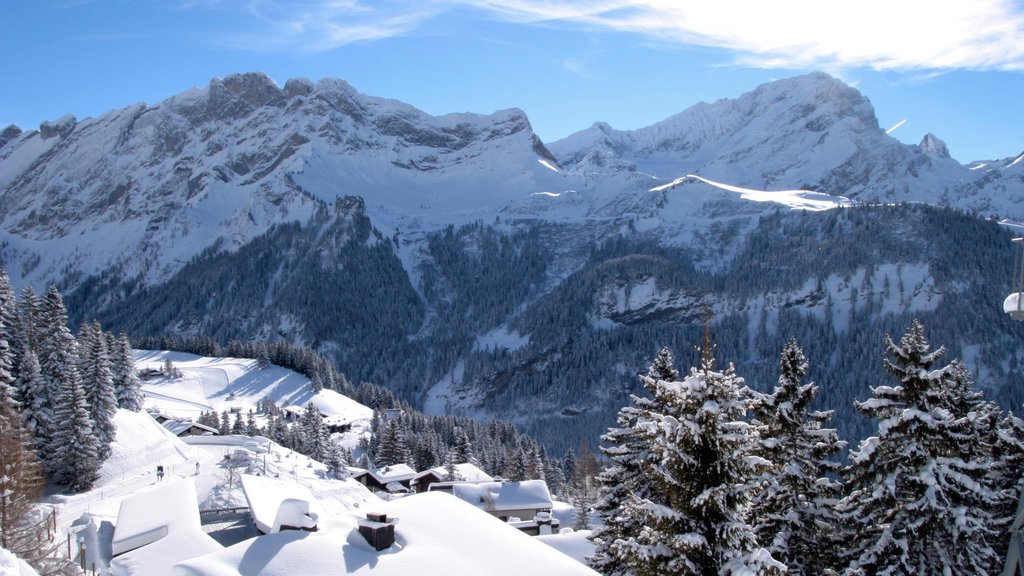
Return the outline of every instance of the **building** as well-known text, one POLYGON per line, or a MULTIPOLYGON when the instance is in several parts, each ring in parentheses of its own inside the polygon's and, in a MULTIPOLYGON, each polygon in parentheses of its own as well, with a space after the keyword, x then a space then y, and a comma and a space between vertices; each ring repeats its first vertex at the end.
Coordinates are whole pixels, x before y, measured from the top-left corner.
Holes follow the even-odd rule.
POLYGON ((486 482, 493 481, 493 478, 478 467, 470 463, 462 463, 454 465, 455 476, 450 478, 446 466, 437 467, 418 473, 411 483, 411 487, 416 493, 427 492, 432 484, 443 482, 486 482))
POLYGON ((410 492, 413 479, 417 477, 417 472, 406 464, 398 464, 376 469, 355 471, 351 478, 364 485, 372 492, 384 491, 394 493, 410 492))
POLYGON ((431 486, 433 490, 449 491, 458 498, 477 507, 506 522, 511 518, 532 519, 542 512, 551 513, 553 503, 546 482, 542 480, 527 480, 519 482, 454 482, 447 486, 431 486))
POLYGON ((223 549, 220 545, 203 531, 200 522, 198 500, 192 479, 162 483, 150 490, 126 498, 121 502, 111 542, 112 555, 111 570, 115 576, 162 576, 172 574, 171 568, 176 562, 223 549))
POLYGON ((162 425, 173 434, 179 437, 192 436, 203 436, 218 435, 219 431, 215 428, 191 421, 173 419, 162 422, 162 425))

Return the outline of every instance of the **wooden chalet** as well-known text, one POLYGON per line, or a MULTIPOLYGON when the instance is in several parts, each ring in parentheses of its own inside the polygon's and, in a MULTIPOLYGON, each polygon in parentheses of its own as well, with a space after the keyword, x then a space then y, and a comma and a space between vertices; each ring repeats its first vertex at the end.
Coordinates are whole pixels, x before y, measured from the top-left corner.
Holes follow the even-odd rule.
POLYGON ((354 473, 351 478, 364 485, 372 492, 383 491, 394 493, 411 492, 411 482, 417 477, 417 472, 406 464, 398 464, 377 469, 363 470, 354 473))

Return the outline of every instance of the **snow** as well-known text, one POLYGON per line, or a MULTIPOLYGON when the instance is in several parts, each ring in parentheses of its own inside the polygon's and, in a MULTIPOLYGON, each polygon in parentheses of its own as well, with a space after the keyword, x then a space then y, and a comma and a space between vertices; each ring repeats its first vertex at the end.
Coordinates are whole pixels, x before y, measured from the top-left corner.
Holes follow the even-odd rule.
POLYGON ((1014 314, 1020 314, 1023 309, 1024 311, 1024 301, 1021 300, 1021 292, 1014 292, 1006 297, 1003 303, 1003 309, 1005 313, 1013 315, 1014 314))
POLYGON ((314 528, 321 513, 319 504, 306 487, 291 479, 271 478, 246 474, 242 474, 241 483, 257 529, 266 534, 278 532, 282 525, 306 528, 314 528))
POLYGON ((804 190, 785 190, 771 191, 750 189, 718 182, 693 174, 688 174, 667 184, 651 188, 649 192, 657 192, 670 190, 690 180, 697 180, 723 190, 738 193, 743 199, 756 202, 773 202, 795 209, 818 211, 850 205, 849 200, 845 197, 804 190))
POLYGON ((591 530, 585 530, 575 531, 570 528, 562 528, 558 534, 536 536, 536 539, 583 564, 587 564, 587 557, 593 555, 596 546, 587 538, 591 535, 591 530))
POLYGON ((546 483, 542 480, 528 480, 519 482, 505 482, 457 483, 452 486, 452 494, 457 497, 477 507, 498 512, 505 511, 531 509, 551 509, 553 504, 546 483))
POLYGON ((16 556, 12 552, 0 547, 0 574, 7 576, 39 576, 35 570, 24 561, 16 556))
MULTIPOLYGON (((494 481, 492 477, 475 465, 471 463, 460 463, 453 466, 456 475, 460 481, 471 482, 489 482, 494 481)), ((446 466, 440 466, 420 472, 415 478, 418 479, 432 473, 439 478, 447 481, 448 472, 446 466)))
POLYGON ((115 556, 111 564, 115 574, 126 576, 171 574, 171 566, 178 561, 209 553, 223 548, 202 530, 200 523, 198 501, 194 483, 191 479, 163 483, 157 487, 137 494, 123 500, 117 518, 112 543, 112 552, 115 556))
POLYGON ((377 553, 357 531, 358 517, 336 518, 334 525, 315 533, 289 531, 255 538, 206 556, 186 561, 175 567, 176 576, 236 576, 242 574, 260 574, 264 576, 312 576, 344 574, 381 576, 419 574, 471 574, 477 576, 521 576, 525 574, 594 575, 592 570, 573 559, 464 502, 444 493, 427 492, 382 504, 380 511, 397 520, 395 544, 377 553))

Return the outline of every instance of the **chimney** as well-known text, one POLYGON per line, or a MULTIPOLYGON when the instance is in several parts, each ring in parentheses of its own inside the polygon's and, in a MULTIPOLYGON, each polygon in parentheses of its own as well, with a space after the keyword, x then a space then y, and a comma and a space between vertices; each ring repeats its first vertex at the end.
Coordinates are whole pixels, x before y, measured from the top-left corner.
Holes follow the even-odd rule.
POLYGON ((367 513, 367 518, 359 520, 359 532, 367 541, 372 546, 379 551, 390 547, 395 541, 395 525, 399 520, 394 518, 389 520, 386 514, 382 513, 367 513))

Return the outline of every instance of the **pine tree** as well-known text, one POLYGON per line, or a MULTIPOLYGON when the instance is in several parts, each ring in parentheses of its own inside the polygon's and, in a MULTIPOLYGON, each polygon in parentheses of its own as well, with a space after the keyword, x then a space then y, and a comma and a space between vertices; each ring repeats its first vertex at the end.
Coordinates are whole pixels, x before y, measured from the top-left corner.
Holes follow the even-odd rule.
POLYGON ((259 429, 256 423, 255 419, 255 415, 252 409, 249 409, 247 415, 245 429, 244 433, 249 436, 255 436, 259 435, 259 429))
MULTIPOLYGON (((56 440, 57 433, 68 426, 68 420, 62 420, 58 413, 63 407, 58 404, 58 397, 66 397, 72 388, 82 390, 78 364, 78 346, 67 325, 67 315, 61 295, 55 286, 51 286, 41 301, 36 319, 39 341, 36 347, 42 378, 46 388, 38 400, 54 417, 50 422, 42 418, 34 431, 38 443, 43 449, 42 459, 45 471, 53 476, 59 468, 66 467, 51 445, 50 439, 56 440)), ((90 420, 89 425, 91 437, 93 425, 90 420)))
POLYGON ((817 393, 816 384, 801 384, 810 366, 795 339, 791 339, 781 353, 779 383, 771 394, 757 396, 752 408, 760 439, 758 454, 771 464, 759 479, 759 489, 755 494, 750 514, 757 538, 778 561, 785 563, 790 574, 819 574, 823 568, 834 565, 834 548, 838 543, 836 505, 842 494, 842 484, 833 479, 842 467, 830 459, 845 447, 835 429, 825 428, 833 413, 810 410, 817 393))
POLYGON ((302 447, 301 452, 316 460, 324 461, 328 455, 329 441, 320 411, 310 402, 307 406, 303 417, 302 432, 302 447))
POLYGON ((988 485, 992 486, 996 494, 996 499, 992 507, 994 536, 992 546, 998 557, 1006 557, 1009 540, 1008 532, 1017 515, 1024 485, 1024 424, 1023 420, 1010 413, 1001 418, 990 433, 990 439, 992 464, 988 472, 988 485))
POLYGON ((46 395, 47 385, 41 373, 36 353, 27 345, 23 347, 19 362, 19 376, 15 384, 17 394, 21 401, 21 418, 26 428, 32 436, 38 455, 44 454, 44 443, 49 443, 51 437, 46 433, 53 429, 53 413, 48 404, 46 395))
POLYGON ((52 442, 52 451, 54 460, 51 466, 55 481, 60 484, 66 484, 72 492, 88 490, 99 476, 100 461, 98 454, 100 446, 94 432, 94 426, 89 414, 89 407, 85 391, 78 376, 76 367, 72 365, 65 373, 55 411, 55 420, 60 422, 52 442))
POLYGON ((915 320, 898 345, 887 337, 886 371, 897 381, 896 385, 872 387, 872 398, 856 404, 857 408, 878 422, 878 435, 864 440, 850 456, 851 463, 846 472, 850 493, 839 505, 840 514, 850 531, 848 574, 988 574, 994 572, 997 560, 991 545, 991 504, 996 498, 985 482, 987 459, 976 422, 988 416, 979 410, 969 382, 964 382, 965 372, 953 364, 934 369, 944 353, 944 348, 932 351, 924 336, 924 327, 915 320))
POLYGON ((398 464, 407 464, 410 458, 410 454, 406 444, 400 421, 400 419, 390 419, 384 424, 377 449, 374 456, 374 462, 379 468, 398 464))
POLYGON ((455 444, 453 448, 454 452, 453 458, 456 463, 478 463, 474 455, 471 442, 468 435, 463 427, 456 427, 454 433, 454 440, 455 444))
POLYGON ((111 445, 117 435, 114 420, 118 406, 113 381, 110 358, 106 345, 106 339, 98 322, 84 323, 80 331, 79 346, 80 369, 84 390, 85 388, 95 435, 99 442, 98 457, 102 463, 110 455, 111 445))
POLYGON ((17 343, 15 336, 15 330, 17 322, 16 304, 13 292, 5 270, 0 266, 0 401, 14 407, 18 396, 15 383, 16 379, 14 369, 16 362, 16 351, 14 347, 17 343))
POLYGON ((126 333, 122 331, 115 341, 115 346, 111 349, 112 369, 112 375, 119 408, 135 412, 142 411, 144 404, 144 397, 141 389, 141 385, 135 365, 130 342, 126 333))
MULTIPOLYGON (((631 396, 632 405, 623 407, 618 413, 617 427, 611 428, 601 437, 604 444, 601 448, 609 463, 596 479, 600 493, 594 508, 604 521, 603 525, 595 528, 590 537, 596 547, 589 564, 606 576, 623 576, 631 573, 629 562, 613 548, 618 541, 637 534, 641 528, 636 517, 619 513, 629 498, 652 499, 656 488, 646 475, 654 464, 650 459, 651 434, 639 426, 640 422, 651 422, 658 411, 666 411, 667 407, 655 403, 659 381, 675 382, 678 376, 668 349, 664 347, 651 365, 646 376, 640 376, 640 382, 651 397, 631 396)), ((576 458, 570 451, 569 457, 576 458)))
MULTIPOLYGON (((632 492, 623 493, 615 540, 598 544, 604 556, 596 559, 610 568, 609 574, 632 574, 636 576, 699 574, 780 574, 786 569, 758 546, 751 527, 746 522, 745 513, 749 500, 747 489, 759 472, 752 429, 745 421, 746 401, 741 389, 742 382, 731 366, 723 372, 713 371, 712 347, 706 337, 701 369, 693 369, 682 382, 669 382, 642 376, 643 385, 653 390, 652 399, 638 413, 627 413, 623 419, 631 427, 632 434, 619 433, 616 447, 628 444, 635 453, 631 457, 623 454, 617 464, 632 460, 630 466, 640 466, 632 492)), ((606 520, 610 517, 603 504, 598 510, 606 520)))
POLYGON ((231 426, 229 414, 226 409, 222 411, 219 424, 218 429, 219 434, 223 436, 228 435, 231 431, 231 426))

